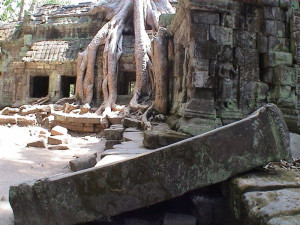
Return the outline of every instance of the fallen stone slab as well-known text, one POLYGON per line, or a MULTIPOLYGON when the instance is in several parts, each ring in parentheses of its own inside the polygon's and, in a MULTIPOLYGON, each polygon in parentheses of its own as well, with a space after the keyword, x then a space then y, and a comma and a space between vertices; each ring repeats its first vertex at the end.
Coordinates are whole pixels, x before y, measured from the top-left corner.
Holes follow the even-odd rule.
POLYGON ((234 176, 270 162, 285 159, 290 160, 289 134, 286 125, 278 108, 270 103, 247 118, 204 134, 187 139, 175 144, 135 157, 126 160, 127 154, 122 161, 69 174, 59 175, 30 183, 26 183, 10 187, 10 203, 14 211, 15 223, 24 225, 35 224, 51 225, 58 224, 65 225, 83 223, 106 217, 110 217, 121 213, 148 206, 180 196, 190 191, 224 181, 234 176))
POLYGON ((153 149, 158 148, 172 144, 181 141, 190 137, 190 136, 181 132, 177 132, 166 127, 165 126, 161 127, 160 126, 158 127, 154 127, 153 130, 148 130, 144 131, 144 135, 143 144, 146 148, 153 149))
POLYGON ((60 126, 56 126, 52 128, 51 131, 51 135, 55 136, 60 135, 67 135, 68 131, 65 127, 60 126))
POLYGON ((94 167, 97 163, 97 153, 93 154, 88 156, 80 157, 76 159, 70 161, 69 163, 71 170, 75 172, 78 171, 94 167))
POLYGON ((31 142, 27 144, 27 147, 44 148, 46 148, 46 144, 44 139, 43 138, 38 140, 37 141, 31 142))

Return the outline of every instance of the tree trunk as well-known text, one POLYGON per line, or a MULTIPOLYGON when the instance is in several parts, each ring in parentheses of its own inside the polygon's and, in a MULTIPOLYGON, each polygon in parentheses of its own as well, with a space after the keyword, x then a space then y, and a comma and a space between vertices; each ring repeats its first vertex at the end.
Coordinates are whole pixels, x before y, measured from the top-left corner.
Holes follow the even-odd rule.
POLYGON ((154 67, 155 87, 155 100, 154 109, 163 114, 166 114, 168 111, 168 91, 169 87, 168 66, 168 46, 167 33, 165 29, 160 29, 157 36, 154 38, 153 45, 153 63, 154 67))
POLYGON ((133 97, 130 102, 130 106, 137 109, 141 108, 145 109, 151 105, 151 101, 153 97, 154 80, 152 76, 152 65, 151 58, 152 52, 150 39, 146 31, 146 26, 150 26, 154 31, 158 31, 158 19, 161 14, 175 12, 168 0, 105 0, 101 0, 93 6, 87 14, 92 15, 104 10, 106 17, 109 21, 100 29, 86 49, 78 55, 77 64, 77 75, 75 99, 84 104, 92 102, 93 96, 95 66, 96 54, 99 46, 104 44, 103 63, 103 75, 102 80, 103 102, 97 113, 102 113, 106 114, 110 112, 113 107, 114 110, 117 99, 118 62, 122 54, 122 33, 129 19, 134 18, 135 42, 136 79, 133 97), (132 9, 134 17, 132 17, 132 9))

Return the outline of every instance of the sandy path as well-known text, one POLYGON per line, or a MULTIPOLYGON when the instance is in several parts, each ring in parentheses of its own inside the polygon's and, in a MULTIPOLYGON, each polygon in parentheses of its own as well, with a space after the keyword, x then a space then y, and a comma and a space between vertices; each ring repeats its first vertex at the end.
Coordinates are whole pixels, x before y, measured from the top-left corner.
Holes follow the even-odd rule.
POLYGON ((13 126, 12 127, 0 126, 0 225, 13 225, 13 215, 12 210, 8 201, 9 186, 21 183, 29 180, 42 178, 61 173, 69 173, 71 172, 67 166, 69 161, 77 156, 94 153, 95 152, 101 153, 104 149, 105 140, 95 136, 70 137, 69 146, 71 150, 63 151, 52 151, 47 149, 29 148, 25 147, 27 143, 38 139, 38 134, 44 128, 34 127, 29 128, 13 126))

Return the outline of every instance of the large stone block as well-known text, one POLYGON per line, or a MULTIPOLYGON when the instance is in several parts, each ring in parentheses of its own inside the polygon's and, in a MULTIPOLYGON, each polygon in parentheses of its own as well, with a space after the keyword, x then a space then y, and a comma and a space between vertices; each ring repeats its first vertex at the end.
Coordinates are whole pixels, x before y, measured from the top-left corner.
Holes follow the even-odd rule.
POLYGON ((282 86, 276 85, 270 90, 268 98, 268 101, 271 102, 275 103, 281 107, 295 108, 297 100, 296 91, 296 89, 290 86, 282 86))
POLYGON ((290 216, 299 215, 300 211, 299 203, 300 199, 300 181, 298 173, 294 171, 276 171, 262 172, 252 172, 233 179, 224 187, 224 192, 226 193, 230 206, 231 210, 235 213, 235 217, 239 220, 239 224, 248 224, 263 225, 268 224, 272 225, 279 224, 299 224, 291 222, 297 218, 284 218, 284 216, 290 216), (280 223, 273 223, 277 220, 278 222, 278 217, 282 218, 280 223))
POLYGON ((246 31, 234 30, 233 35, 233 46, 235 47, 248 48, 252 48, 256 49, 256 33, 251 33, 246 31))
POLYGON ((271 20, 265 20, 264 23, 264 31, 265 35, 270 36, 282 37, 286 37, 286 26, 283 22, 271 20))
POLYGON ((219 19, 219 15, 218 13, 206 12, 197 12, 192 14, 192 22, 197 23, 204 24, 215 25, 219 25, 220 23, 219 19))
POLYGON ((265 164, 269 162, 284 159, 290 159, 289 134, 285 123, 276 105, 267 105, 256 112, 251 116, 243 120, 215 130, 145 154, 117 163, 89 169, 71 174, 59 175, 30 183, 26 183, 10 187, 10 202, 14 211, 15 223, 24 225, 41 224, 46 225, 59 224, 63 225, 83 223, 101 218, 108 217, 139 208, 144 207, 180 196, 190 191, 226 180, 231 177, 265 164))
POLYGON ((281 52, 287 52, 287 54, 290 50, 290 40, 286 38, 280 38, 272 36, 269 36, 268 39, 268 46, 267 44, 268 51, 281 52))
POLYGON ((266 54, 264 54, 264 67, 274 67, 282 65, 291 66, 292 66, 293 62, 293 58, 291 53, 281 52, 270 52, 266 54))
POLYGON ((283 10, 281 8, 277 7, 264 7, 263 10, 264 19, 272 20, 285 21, 285 14, 283 10))
POLYGON ((230 28, 223 27, 219 26, 210 26, 209 37, 210 40, 216 42, 217 42, 223 45, 227 45, 232 46, 233 44, 233 30, 230 28))
POLYGON ((274 72, 273 83, 279 85, 288 85, 294 87, 296 86, 296 69, 297 68, 284 66, 274 67, 274 72))

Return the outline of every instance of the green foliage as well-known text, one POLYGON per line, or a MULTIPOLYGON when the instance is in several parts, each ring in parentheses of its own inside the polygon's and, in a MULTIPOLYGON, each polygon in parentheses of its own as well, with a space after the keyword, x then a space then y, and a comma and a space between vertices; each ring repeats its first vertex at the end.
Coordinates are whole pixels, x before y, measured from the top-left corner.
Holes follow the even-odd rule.
POLYGON ((8 21, 6 22, 17 20, 17 19, 20 14, 21 13, 23 14, 24 12, 20 12, 22 4, 25 4, 25 9, 27 6, 27 8, 34 3, 38 5, 51 4, 55 4, 66 5, 71 4, 71 1, 69 0, 5 0, 1 3, 0 4, 0 21, 8 21))

